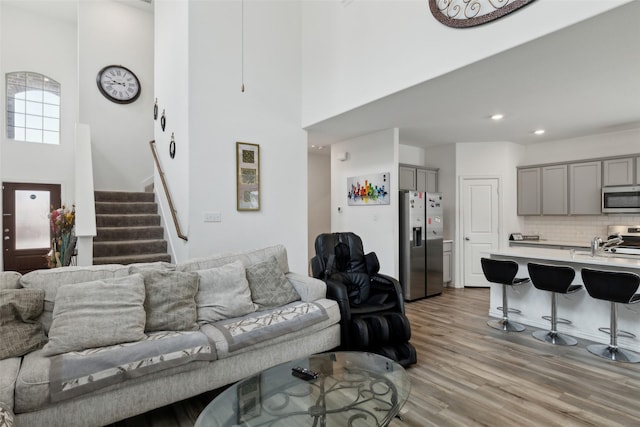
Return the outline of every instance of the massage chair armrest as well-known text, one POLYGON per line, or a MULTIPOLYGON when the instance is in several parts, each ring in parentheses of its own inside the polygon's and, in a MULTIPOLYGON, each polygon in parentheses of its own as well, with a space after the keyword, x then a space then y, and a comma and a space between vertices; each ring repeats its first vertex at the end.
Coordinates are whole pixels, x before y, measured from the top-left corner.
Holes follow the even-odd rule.
POLYGON ((312 277, 322 280, 324 276, 324 265, 322 258, 316 255, 312 257, 310 262, 311 266, 312 277))
POLYGON ((372 289, 384 287, 393 287, 397 300, 398 307, 400 312, 404 314, 405 312, 403 291, 400 282, 396 279, 390 276, 379 273, 374 274, 376 275, 372 275, 372 279, 371 283, 372 289))
POLYGON ((327 298, 337 301, 338 303, 342 319, 342 320, 347 321, 351 319, 351 308, 348 293, 347 287, 344 283, 329 279, 326 279, 325 281, 327 288, 327 298))

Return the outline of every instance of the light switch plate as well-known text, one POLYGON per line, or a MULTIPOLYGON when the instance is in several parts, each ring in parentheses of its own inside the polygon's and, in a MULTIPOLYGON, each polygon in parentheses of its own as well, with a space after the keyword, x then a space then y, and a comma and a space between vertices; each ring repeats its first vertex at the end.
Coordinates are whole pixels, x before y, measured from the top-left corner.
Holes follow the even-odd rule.
POLYGON ((221 222, 221 213, 219 212, 205 212, 204 215, 204 222, 221 222))

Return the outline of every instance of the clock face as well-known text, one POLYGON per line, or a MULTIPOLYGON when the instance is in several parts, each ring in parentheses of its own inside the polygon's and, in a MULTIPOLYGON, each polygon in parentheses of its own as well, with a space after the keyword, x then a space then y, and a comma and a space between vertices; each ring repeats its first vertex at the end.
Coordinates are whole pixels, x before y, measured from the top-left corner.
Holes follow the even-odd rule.
POLYGON ((114 102, 124 104, 134 102, 139 96, 141 92, 141 88, 139 80, 133 72, 125 67, 117 65, 111 65, 103 68, 98 74, 96 79, 99 90, 106 98, 114 102))

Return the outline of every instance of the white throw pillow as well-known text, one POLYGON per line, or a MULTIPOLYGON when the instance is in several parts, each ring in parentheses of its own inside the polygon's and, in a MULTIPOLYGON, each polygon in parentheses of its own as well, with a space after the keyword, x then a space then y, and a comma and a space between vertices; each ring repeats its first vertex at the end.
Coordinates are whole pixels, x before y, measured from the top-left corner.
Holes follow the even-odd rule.
POLYGON ((255 311, 256 308, 251 298, 251 293, 245 273, 245 269, 241 260, 215 268, 196 271, 200 277, 198 293, 196 295, 196 301, 199 323, 210 323, 229 318, 238 317, 255 311))
POLYGON ((106 346, 143 339, 146 317, 144 307, 145 287, 142 275, 135 274, 127 277, 64 285, 59 288, 56 295, 52 323, 49 333, 49 341, 43 349, 44 355, 50 356, 66 352, 106 346))

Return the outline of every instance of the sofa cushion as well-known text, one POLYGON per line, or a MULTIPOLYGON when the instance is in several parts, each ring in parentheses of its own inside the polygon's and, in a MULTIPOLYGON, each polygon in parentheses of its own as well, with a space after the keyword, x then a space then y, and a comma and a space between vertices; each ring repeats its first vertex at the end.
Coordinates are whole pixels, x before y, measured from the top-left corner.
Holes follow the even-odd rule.
POLYGON ((0 427, 16 427, 17 425, 15 422, 15 416, 10 408, 6 405, 0 402, 0 427))
POLYGON ((46 341, 41 324, 34 320, 41 314, 43 309, 44 291, 28 289, 5 289, 0 291, 0 344, 0 360, 13 357, 21 356, 42 346, 46 341))
POLYGON ((257 263, 264 262, 272 256, 276 257, 281 270, 286 274, 289 270, 286 249, 282 244, 261 249, 242 252, 221 254, 208 257, 198 258, 179 263, 175 266, 178 271, 196 271, 219 267, 233 262, 239 260, 247 267, 257 263))
POLYGON ((292 340, 301 337, 310 336, 317 332, 339 323, 340 319, 339 307, 336 301, 328 299, 319 299, 312 303, 294 302, 282 307, 275 309, 252 313, 237 319, 231 319, 201 326, 201 330, 215 343, 218 360, 249 351, 253 351, 276 344, 281 344, 285 346, 292 340))
POLYGON ((143 277, 138 273, 124 278, 102 280, 61 286, 57 291, 51 328, 49 332, 49 341, 43 349, 44 354, 49 356, 67 352, 110 345, 143 339, 146 316, 144 309, 145 290, 143 277))
POLYGON ((255 311, 256 307, 253 302, 245 272, 245 268, 239 259, 234 262, 215 268, 196 271, 200 278, 198 292, 196 296, 196 300, 198 315, 198 322, 205 323, 241 316, 255 311))
POLYGON ((139 273, 143 276, 145 287, 145 299, 144 306, 146 314, 145 331, 169 331, 192 330, 198 329, 195 297, 198 290, 198 274, 151 268, 142 268, 134 267, 129 270, 133 274, 139 273))
POLYGON ((21 365, 22 358, 18 357, 17 357, 0 360, 0 402, 6 403, 9 408, 14 408, 14 399, 16 382, 21 365))
POLYGON ((20 279, 23 276, 19 273, 14 271, 5 271, 0 273, 0 290, 5 289, 17 289, 21 288, 20 279))
POLYGON ((151 333, 143 340, 81 351, 61 354, 51 358, 50 381, 50 400, 54 402, 80 396, 124 381, 185 364, 198 360, 212 361, 216 359, 215 346, 211 343, 206 335, 198 331, 164 331, 151 333))
POLYGON ((85 267, 79 267, 75 266, 60 268, 38 270, 27 273, 20 278, 20 283, 24 288, 33 289, 43 289, 45 292, 43 313, 38 320, 42 323, 46 334, 48 334, 52 319, 53 308, 58 288, 66 284, 83 283, 98 280, 127 276, 129 267, 125 265, 115 264, 108 264, 85 267))
POLYGON ((275 257, 271 256, 265 261, 250 266, 246 268, 246 273, 251 291, 251 297, 253 301, 257 306, 257 310, 262 310, 281 306, 301 299, 299 295, 280 269, 275 257))

